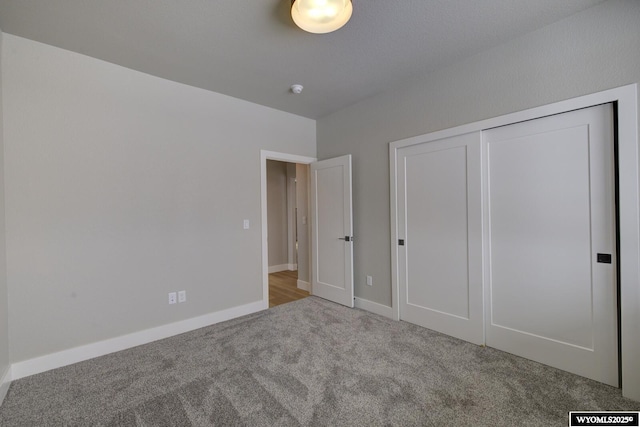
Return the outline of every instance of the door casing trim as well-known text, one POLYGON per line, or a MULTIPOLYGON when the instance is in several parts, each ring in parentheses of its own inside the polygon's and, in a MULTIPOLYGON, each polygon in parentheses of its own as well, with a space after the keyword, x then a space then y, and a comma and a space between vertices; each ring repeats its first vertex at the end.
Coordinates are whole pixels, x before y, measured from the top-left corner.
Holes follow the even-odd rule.
POLYGON ((267 160, 273 160, 291 163, 304 164, 310 164, 316 161, 316 158, 272 151, 260 150, 260 157, 261 183, 261 229, 262 235, 261 239, 262 245, 262 271, 263 293, 262 302, 264 309, 269 309, 269 279, 267 231, 268 231, 267 214, 267 160))

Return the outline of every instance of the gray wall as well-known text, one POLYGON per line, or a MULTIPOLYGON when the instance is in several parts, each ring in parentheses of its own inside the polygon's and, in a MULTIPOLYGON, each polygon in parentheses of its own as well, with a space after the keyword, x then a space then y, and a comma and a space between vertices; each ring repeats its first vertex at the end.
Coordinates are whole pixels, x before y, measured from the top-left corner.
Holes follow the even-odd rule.
POLYGON ((2 67, 4 112, 7 266, 11 362, 15 362, 262 300, 260 176, 260 149, 316 157, 315 121, 155 77, 64 50, 4 34, 2 67), (187 290, 187 303, 168 306, 167 292, 187 290), (250 219, 251 228, 243 231, 243 219, 250 219))
MULTIPOLYGON (((5 224, 4 171, 4 144, 3 113, 2 102, 0 102, 0 380, 3 378, 9 366, 8 310, 7 303, 7 298, 8 292, 7 288, 6 265, 6 247, 5 224)), ((0 100, 2 100, 2 71, 3 35, 0 30, 0 100)))
POLYGON ((640 0, 616 1, 612 0, 434 73, 417 76, 380 94, 317 121, 318 159, 325 159, 349 153, 353 154, 354 234, 357 238, 354 250, 356 296, 385 305, 391 305, 390 226, 388 144, 393 141, 501 115, 640 81, 640 0), (373 275, 374 287, 366 286, 365 275, 373 275))
POLYGON ((287 241, 288 235, 287 224, 287 163, 271 160, 267 160, 267 209, 268 231, 268 259, 270 267, 275 266, 283 265, 288 263, 288 246, 287 241))

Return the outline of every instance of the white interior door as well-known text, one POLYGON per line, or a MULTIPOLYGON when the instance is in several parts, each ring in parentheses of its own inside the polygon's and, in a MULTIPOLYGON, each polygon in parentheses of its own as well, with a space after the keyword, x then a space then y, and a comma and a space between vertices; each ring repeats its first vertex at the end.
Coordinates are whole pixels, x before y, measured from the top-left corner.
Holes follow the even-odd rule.
POLYGON ((618 387, 616 258, 614 193, 613 116, 612 106, 608 104, 493 129, 482 133, 486 149, 488 174, 486 184, 487 201, 485 210, 487 295, 486 343, 490 346, 618 387))
POLYGON ((481 133, 477 132, 406 147, 398 150, 397 158, 398 268, 400 319, 478 344, 484 344, 483 315, 481 167, 481 133))
POLYGON ((311 163, 311 210, 312 232, 312 294, 353 308, 354 301, 353 272, 352 194, 351 167, 351 154, 337 158, 311 163))

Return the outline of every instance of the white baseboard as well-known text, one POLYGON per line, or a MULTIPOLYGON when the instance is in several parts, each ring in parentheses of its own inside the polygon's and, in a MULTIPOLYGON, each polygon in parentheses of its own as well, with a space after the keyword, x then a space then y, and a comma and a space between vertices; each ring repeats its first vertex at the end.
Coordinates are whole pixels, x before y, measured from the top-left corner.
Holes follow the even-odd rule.
POLYGON ((296 271, 297 269, 297 264, 282 264, 280 265, 269 266, 268 268, 268 272, 269 274, 284 271, 296 271))
POLYGON ((249 314, 268 309, 268 302, 259 301, 248 304, 161 326, 145 330, 58 352, 11 364, 11 379, 15 380, 32 375, 83 361, 169 337, 249 314))
POLYGON ((268 274, 275 273, 283 271, 287 271, 291 269, 289 269, 289 264, 284 264, 280 265, 268 266, 268 274))
POLYGON ((297 288, 310 292, 311 291, 311 287, 310 283, 305 281, 299 280, 297 280, 297 288))
POLYGON ((7 367, 4 373, 0 378, 0 405, 2 405, 4 398, 5 398, 11 383, 11 366, 7 367))
POLYGON ((361 298, 355 297, 354 302, 355 307, 364 310, 392 319, 394 319, 393 311, 392 307, 387 306, 361 298))

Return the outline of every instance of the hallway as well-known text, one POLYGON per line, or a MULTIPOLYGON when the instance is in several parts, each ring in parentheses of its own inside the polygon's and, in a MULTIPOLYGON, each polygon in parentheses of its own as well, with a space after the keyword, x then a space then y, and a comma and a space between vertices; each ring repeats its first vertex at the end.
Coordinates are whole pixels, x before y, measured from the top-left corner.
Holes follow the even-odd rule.
POLYGON ((301 289, 297 288, 297 271, 285 271, 269 274, 269 308, 301 299, 302 299, 310 295, 310 293, 301 289))

